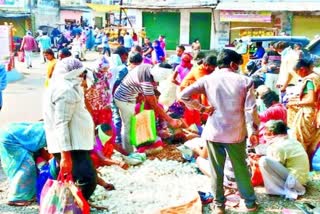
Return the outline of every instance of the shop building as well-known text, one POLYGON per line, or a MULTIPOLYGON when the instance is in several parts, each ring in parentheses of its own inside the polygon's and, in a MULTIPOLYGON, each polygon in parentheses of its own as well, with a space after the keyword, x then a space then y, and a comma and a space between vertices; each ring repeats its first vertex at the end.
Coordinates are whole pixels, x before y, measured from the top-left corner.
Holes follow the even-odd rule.
POLYGON ((248 0, 239 1, 233 0, 221 0, 215 9, 219 29, 223 29, 224 33, 221 34, 224 39, 216 42, 217 47, 222 47, 225 42, 231 42, 236 38, 243 36, 269 36, 273 34, 293 36, 306 36, 312 39, 317 35, 320 34, 320 27, 319 23, 320 19, 320 0, 310 0, 306 1, 292 0, 277 1, 269 0, 254 0, 256 1, 248 0), (257 26, 257 30, 253 29, 257 26), (260 29, 265 28, 265 31, 260 29))
POLYGON ((12 25, 13 27, 13 36, 17 37, 21 37, 25 34, 27 30, 32 29, 32 12, 33 2, 28 0, 4 0, 0 1, 0 25, 12 25))
POLYGON ((202 49, 212 49, 214 46, 214 40, 212 39, 215 35, 213 11, 213 7, 217 4, 216 0, 207 1, 177 0, 166 0, 168 1, 160 0, 156 1, 146 0, 134 0, 129 4, 122 5, 122 8, 126 9, 135 15, 136 28, 144 28, 148 37, 152 40, 157 39, 160 35, 164 35, 166 39, 167 49, 170 50, 174 50, 177 45, 182 44, 191 44, 195 39, 199 39, 202 47, 202 49))

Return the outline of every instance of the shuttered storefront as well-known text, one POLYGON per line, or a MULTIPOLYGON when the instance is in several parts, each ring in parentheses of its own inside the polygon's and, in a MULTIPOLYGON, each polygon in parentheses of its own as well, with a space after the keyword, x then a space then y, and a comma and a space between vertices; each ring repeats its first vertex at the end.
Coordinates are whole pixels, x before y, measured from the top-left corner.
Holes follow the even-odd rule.
POLYGON ((175 47, 180 44, 179 40, 180 36, 180 13, 172 12, 158 12, 154 13, 148 12, 143 12, 143 25, 146 29, 147 37, 149 37, 152 41, 156 39, 158 39, 159 35, 164 35, 166 39, 166 49, 169 50, 175 50, 175 47))
POLYGON ((190 16, 190 36, 189 34, 190 41, 189 41, 191 45, 195 39, 199 39, 201 46, 202 49, 210 49, 211 28, 211 18, 212 14, 210 13, 191 13, 190 16))

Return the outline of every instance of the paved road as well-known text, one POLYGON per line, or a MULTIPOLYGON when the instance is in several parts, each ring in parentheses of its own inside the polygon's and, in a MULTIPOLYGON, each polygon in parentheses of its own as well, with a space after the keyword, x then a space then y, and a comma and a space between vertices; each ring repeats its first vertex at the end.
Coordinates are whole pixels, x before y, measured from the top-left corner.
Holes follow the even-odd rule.
MULTIPOLYGON (((46 71, 46 64, 42 64, 39 59, 38 55, 34 56, 33 67, 32 69, 26 69, 26 66, 22 63, 16 61, 16 69, 23 74, 24 78, 16 82, 8 84, 8 86, 3 93, 3 97, 4 105, 0 115, 0 126, 4 125, 11 122, 20 121, 34 121, 38 120, 42 118, 42 99, 44 88, 44 83, 46 71)), ((83 64, 90 65, 93 59, 97 57, 98 53, 90 52, 87 57, 89 60, 83 64)))
MULTIPOLYGON (((7 88, 3 92, 3 107, 0 113, 0 127, 12 122, 31 121, 36 121, 42 118, 42 98, 44 90, 44 82, 46 74, 46 66, 48 65, 40 63, 40 58, 38 54, 35 54, 33 58, 33 69, 26 69, 25 64, 21 63, 16 60, 16 70, 24 75, 24 79, 8 84, 7 88)), ((88 52, 87 57, 88 61, 84 62, 84 66, 90 66, 97 57, 98 57, 98 53, 94 52, 88 52)), ((2 170, 0 166, 0 182, 5 179, 5 177, 2 170)))

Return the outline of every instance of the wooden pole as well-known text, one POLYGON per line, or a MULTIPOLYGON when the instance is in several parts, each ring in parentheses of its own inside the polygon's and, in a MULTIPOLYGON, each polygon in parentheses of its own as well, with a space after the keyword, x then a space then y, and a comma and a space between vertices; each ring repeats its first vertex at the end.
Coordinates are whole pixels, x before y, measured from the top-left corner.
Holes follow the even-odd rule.
MULTIPOLYGON (((121 6, 123 5, 123 0, 120 0, 120 8, 119 23, 120 28, 122 25, 122 10, 121 6)), ((120 38, 121 31, 119 29, 118 34, 118 38, 120 38)))

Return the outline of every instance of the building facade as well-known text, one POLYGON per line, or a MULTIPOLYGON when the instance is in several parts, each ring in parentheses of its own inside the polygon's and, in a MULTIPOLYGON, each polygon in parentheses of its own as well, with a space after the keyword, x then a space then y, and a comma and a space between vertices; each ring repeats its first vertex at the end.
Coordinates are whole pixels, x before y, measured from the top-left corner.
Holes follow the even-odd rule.
POLYGON ((130 4, 125 4, 123 8, 128 9, 128 13, 135 14, 135 28, 145 28, 148 37, 152 40, 157 39, 161 35, 165 36, 167 45, 167 49, 172 50, 179 44, 191 44, 195 39, 199 39, 203 49, 210 49, 214 46, 212 38, 214 38, 215 34, 213 18, 213 7, 217 4, 217 0, 203 1, 181 0, 157 0, 159 1, 144 0, 140 1, 136 0, 131 2, 130 4))
POLYGON ((244 36, 268 36, 273 34, 295 36, 306 36, 311 39, 320 34, 320 1, 316 0, 309 0, 305 1, 297 0, 285 0, 281 1, 271 0, 244 0, 240 1, 232 0, 221 0, 215 9, 215 11, 220 32, 218 41, 216 41, 216 45, 219 49, 227 42, 231 42, 236 38, 244 36), (222 34, 223 39, 220 38, 222 34))
POLYGON ((0 25, 6 24, 10 24, 14 26, 14 30, 13 32, 14 36, 23 36, 28 29, 32 29, 32 12, 33 2, 29 0, 0 0, 0 25))

